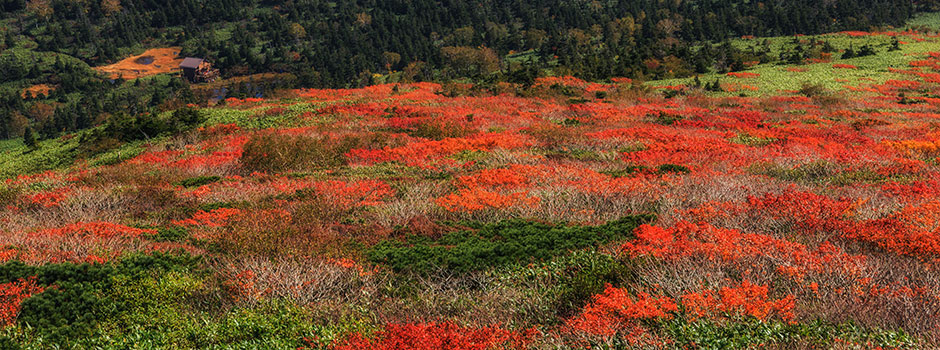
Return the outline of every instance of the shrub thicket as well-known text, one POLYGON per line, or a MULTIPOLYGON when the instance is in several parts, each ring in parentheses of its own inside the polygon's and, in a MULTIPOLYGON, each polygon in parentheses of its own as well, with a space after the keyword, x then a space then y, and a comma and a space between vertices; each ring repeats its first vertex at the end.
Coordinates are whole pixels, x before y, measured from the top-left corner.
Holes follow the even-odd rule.
POLYGON ((482 270, 492 267, 516 263, 526 264, 530 262, 545 261, 568 252, 598 246, 630 236, 636 227, 653 219, 653 215, 639 215, 626 217, 600 226, 566 226, 519 220, 510 220, 484 226, 478 230, 464 230, 447 234, 437 240, 416 236, 408 237, 405 241, 393 240, 382 241, 369 252, 370 259, 374 262, 386 265, 397 271, 410 271, 425 273, 440 269, 462 272, 482 270))
POLYGON ((196 259, 189 256, 157 254, 130 256, 117 263, 95 264, 86 263, 80 264, 67 263, 38 266, 30 266, 18 261, 13 261, 0 265, 0 283, 6 283, 36 275, 38 284, 52 287, 23 301, 17 323, 28 325, 47 342, 55 344, 66 345, 78 339, 90 338, 97 325, 110 319, 123 309, 122 301, 109 297, 109 293, 115 281, 122 279, 139 279, 158 271, 166 271, 190 269, 195 266, 196 259))

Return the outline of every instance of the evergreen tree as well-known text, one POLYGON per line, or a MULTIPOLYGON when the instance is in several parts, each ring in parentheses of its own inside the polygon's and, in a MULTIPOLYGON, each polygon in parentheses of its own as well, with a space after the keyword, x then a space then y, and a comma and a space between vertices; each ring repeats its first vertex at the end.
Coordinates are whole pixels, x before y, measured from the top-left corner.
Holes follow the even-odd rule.
POLYGON ((30 150, 38 148, 38 144, 32 129, 31 128, 27 126, 24 131, 23 138, 24 145, 26 145, 30 150))

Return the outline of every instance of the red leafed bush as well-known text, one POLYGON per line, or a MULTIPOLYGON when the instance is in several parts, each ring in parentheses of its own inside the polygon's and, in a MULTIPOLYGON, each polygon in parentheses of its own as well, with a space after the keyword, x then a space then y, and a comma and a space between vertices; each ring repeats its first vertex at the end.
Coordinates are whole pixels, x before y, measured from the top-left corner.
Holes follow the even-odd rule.
POLYGON ((45 288, 37 285, 35 276, 28 279, 20 279, 14 282, 0 284, 0 327, 4 327, 12 325, 15 321, 20 309, 22 301, 30 297, 31 295, 43 292, 45 288))
POLYGON ((449 194, 436 200, 437 204, 449 211, 454 212, 462 211, 467 212, 472 212, 487 209, 504 209, 519 205, 528 206, 536 206, 539 202, 538 198, 528 196, 527 192, 521 192, 506 194, 496 192, 477 187, 462 189, 455 193, 449 194))
POLYGON ((792 321, 795 317, 793 310, 795 306, 795 298, 792 294, 780 299, 773 299, 768 296, 768 286, 755 285, 746 280, 738 287, 726 287, 717 291, 707 290, 703 292, 686 294, 680 298, 685 312, 697 318, 702 317, 715 318, 724 316, 737 317, 748 316, 763 320, 776 316, 785 321, 792 321))
POLYGON ((758 77, 761 75, 757 73, 743 72, 730 72, 726 74, 728 75, 727 76, 739 78, 749 78, 758 77))
POLYGON ((244 211, 236 208, 218 208, 207 212, 201 210, 194 214, 192 218, 178 221, 175 221, 174 224, 182 226, 194 226, 217 227, 221 227, 227 224, 231 220, 238 217, 244 213, 244 211))
POLYGON ((384 330, 379 332, 370 338, 357 333, 353 334, 332 347, 336 350, 476 350, 501 349, 524 349, 534 339, 534 330, 515 332, 495 327, 473 328, 463 327, 451 322, 444 323, 398 324, 387 325, 384 330))
POLYGON ((802 244, 774 238, 766 235, 745 233, 735 230, 717 228, 708 224, 693 224, 681 221, 671 228, 663 228, 647 225, 641 226, 635 230, 636 239, 623 245, 622 249, 633 256, 647 255, 660 258, 673 259, 686 257, 706 259, 742 265, 761 260, 778 266, 778 271, 797 280, 802 279, 807 273, 833 272, 855 274, 865 258, 847 254, 827 242, 821 244, 814 250, 802 244))
POLYGON ((845 64, 833 64, 832 68, 843 69, 857 69, 858 67, 853 65, 845 64))
POLYGON ((626 289, 614 288, 608 284, 604 292, 593 297, 593 302, 584 308, 580 315, 568 320, 565 327, 571 331, 583 332, 592 335, 609 336, 626 331, 634 334, 638 326, 635 321, 645 319, 666 319, 671 318, 671 313, 678 310, 676 303, 669 297, 661 296, 655 297, 645 293, 638 293, 635 298, 630 296, 626 289))
POLYGON ((68 196, 73 190, 68 187, 63 187, 57 189, 41 192, 28 196, 29 202, 36 205, 40 205, 46 208, 56 207, 68 198, 68 196))

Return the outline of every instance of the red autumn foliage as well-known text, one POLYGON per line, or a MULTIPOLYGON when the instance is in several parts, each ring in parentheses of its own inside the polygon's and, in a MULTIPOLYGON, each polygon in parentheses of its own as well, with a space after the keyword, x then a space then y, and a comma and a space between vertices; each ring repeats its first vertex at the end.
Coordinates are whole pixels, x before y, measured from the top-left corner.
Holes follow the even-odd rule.
POLYGON ((745 72, 729 72, 728 71, 727 76, 731 77, 740 78, 755 78, 760 76, 761 75, 757 73, 745 72))
POLYGON ((15 322, 20 310, 22 301, 35 294, 42 293, 46 288, 38 285, 35 276, 27 279, 22 279, 12 282, 0 284, 0 327, 6 327, 11 325, 15 322))
POLYGON ((621 249, 632 256, 648 256, 670 259, 687 257, 707 259, 741 265, 747 265, 756 260, 766 260, 777 266, 778 271, 793 279, 800 280, 809 273, 834 272, 852 275, 857 273, 859 266, 864 260, 864 256, 851 256, 826 241, 814 249, 799 243, 773 238, 767 235, 743 233, 737 230, 721 229, 708 224, 693 224, 686 222, 679 222, 674 227, 666 229, 654 226, 644 225, 636 229, 636 239, 624 244, 621 249))
POLYGON ((672 313, 678 311, 678 306, 671 298, 663 296, 652 296, 646 293, 639 293, 633 298, 626 289, 615 288, 608 284, 603 293, 594 296, 592 302, 582 310, 579 315, 566 321, 565 327, 572 331, 582 332, 593 335, 606 336, 611 336, 618 333, 631 334, 636 334, 639 326, 636 321, 647 319, 667 319, 672 317, 672 313))
POLYGON ((795 319, 794 309, 796 300, 792 294, 780 299, 773 299, 768 296, 768 287, 755 285, 746 280, 738 287, 725 287, 716 291, 708 290, 698 293, 692 293, 684 295, 680 298, 684 311, 695 318, 720 318, 726 315, 732 317, 753 317, 759 320, 766 320, 775 316, 785 321, 791 321, 795 319))
POLYGON ((117 224, 106 222, 81 222, 60 227, 42 230, 30 234, 36 236, 58 236, 102 238, 113 238, 117 237, 126 238, 134 238, 139 237, 144 234, 156 234, 157 231, 150 229, 139 229, 117 224))

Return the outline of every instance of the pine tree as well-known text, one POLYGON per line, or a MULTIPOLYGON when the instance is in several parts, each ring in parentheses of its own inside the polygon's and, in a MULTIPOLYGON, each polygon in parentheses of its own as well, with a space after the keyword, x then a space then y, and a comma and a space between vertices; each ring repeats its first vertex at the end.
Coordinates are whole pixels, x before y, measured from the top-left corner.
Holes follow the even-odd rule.
POLYGON ((900 42, 896 35, 895 37, 893 37, 891 45, 888 51, 890 52, 897 51, 901 50, 900 46, 900 42))
POLYGON ((24 131, 23 138, 24 145, 25 145, 31 150, 38 148, 38 145, 34 134, 32 129, 31 128, 27 126, 24 131))

